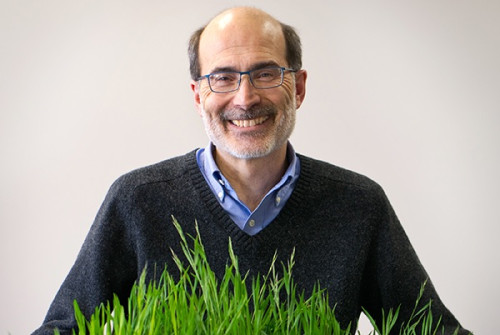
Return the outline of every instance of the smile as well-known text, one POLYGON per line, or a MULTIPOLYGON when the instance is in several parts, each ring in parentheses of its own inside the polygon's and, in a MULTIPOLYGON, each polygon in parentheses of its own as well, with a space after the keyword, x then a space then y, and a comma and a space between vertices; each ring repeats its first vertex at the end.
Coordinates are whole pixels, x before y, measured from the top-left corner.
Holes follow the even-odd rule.
POLYGON ((263 123, 270 117, 268 116, 263 116, 258 118, 246 120, 231 120, 230 122, 236 126, 241 128, 250 127, 262 124, 263 123))

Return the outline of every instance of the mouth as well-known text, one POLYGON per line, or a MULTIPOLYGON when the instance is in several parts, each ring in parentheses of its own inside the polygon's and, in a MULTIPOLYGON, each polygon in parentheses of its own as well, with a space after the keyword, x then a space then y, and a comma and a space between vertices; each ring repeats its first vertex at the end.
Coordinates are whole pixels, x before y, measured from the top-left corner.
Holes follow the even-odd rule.
POLYGON ((259 125, 265 122, 269 117, 270 116, 263 116, 261 117, 256 118, 252 119, 238 120, 229 120, 231 121, 229 122, 238 127, 243 128, 251 127, 259 125))

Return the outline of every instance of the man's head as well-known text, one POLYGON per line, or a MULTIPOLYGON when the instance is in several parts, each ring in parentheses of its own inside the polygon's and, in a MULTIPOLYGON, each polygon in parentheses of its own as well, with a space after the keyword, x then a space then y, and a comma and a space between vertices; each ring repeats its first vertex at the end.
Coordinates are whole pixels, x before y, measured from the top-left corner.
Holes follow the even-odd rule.
MULTIPOLYGON (((306 72, 300 68, 301 63, 300 40, 291 27, 282 24, 265 12, 253 8, 237 7, 226 11, 218 15, 203 28, 195 33, 191 39, 189 48, 191 64, 192 84, 196 106, 204 122, 207 133, 219 152, 228 154, 237 158, 249 159, 262 157, 278 150, 285 150, 287 141, 294 127, 296 110, 301 104, 305 95, 306 72), (236 80, 241 79, 240 85, 233 91, 225 93, 217 93, 214 87, 215 78, 204 75, 222 72, 232 72, 236 80), (260 69, 272 69, 282 75, 283 81, 272 88, 255 88, 257 80, 266 81, 270 73, 266 71, 258 78, 249 73, 240 76, 238 72, 246 72, 260 69), (285 68, 288 70, 276 70, 276 68, 285 68)), ((217 81, 227 82, 228 77, 222 76, 217 81)))
MULTIPOLYGON (((295 70, 300 70, 302 67, 302 51, 300 38, 293 27, 278 21, 281 26, 282 32, 285 39, 286 51, 286 57, 289 67, 295 70)), ((188 47, 188 53, 190 64, 190 71, 191 77, 194 81, 202 75, 199 62, 199 46, 200 38, 206 27, 205 25, 193 33, 190 39, 188 47)), ((224 11, 221 15, 225 13, 224 11)))

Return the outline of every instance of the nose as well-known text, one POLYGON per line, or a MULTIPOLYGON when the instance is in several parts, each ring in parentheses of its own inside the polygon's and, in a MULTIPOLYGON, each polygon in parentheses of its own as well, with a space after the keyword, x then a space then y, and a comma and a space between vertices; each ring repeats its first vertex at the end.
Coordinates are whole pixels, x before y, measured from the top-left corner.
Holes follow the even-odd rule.
POLYGON ((250 76, 246 75, 242 75, 239 89, 235 93, 233 98, 233 102, 236 106, 246 110, 259 103, 260 101, 260 96, 257 92, 257 90, 250 81, 250 76))

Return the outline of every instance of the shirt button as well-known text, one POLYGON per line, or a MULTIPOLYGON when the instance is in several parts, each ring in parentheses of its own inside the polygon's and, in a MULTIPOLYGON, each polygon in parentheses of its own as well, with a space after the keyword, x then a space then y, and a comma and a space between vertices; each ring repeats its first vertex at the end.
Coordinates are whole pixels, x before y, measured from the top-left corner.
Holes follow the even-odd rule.
POLYGON ((278 195, 275 200, 276 206, 278 206, 280 204, 281 200, 281 199, 278 195))
POLYGON ((218 193, 218 197, 222 200, 223 196, 224 195, 222 191, 218 193))
POLYGON ((254 221, 253 219, 249 221, 249 225, 250 227, 254 227, 255 225, 255 219, 254 221))

